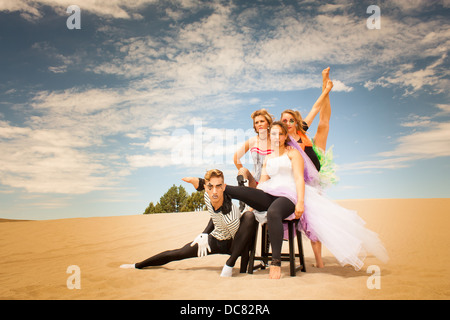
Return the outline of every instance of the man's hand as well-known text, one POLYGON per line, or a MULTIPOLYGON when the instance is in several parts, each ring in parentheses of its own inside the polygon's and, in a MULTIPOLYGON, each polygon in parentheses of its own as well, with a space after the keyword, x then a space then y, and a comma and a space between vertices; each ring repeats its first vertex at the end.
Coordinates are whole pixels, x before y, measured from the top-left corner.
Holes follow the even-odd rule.
POLYGON ((211 249, 208 242, 208 234, 204 233, 202 233, 197 236, 191 244, 191 248, 192 247, 196 244, 198 245, 198 257, 202 257, 207 255, 207 252, 211 252, 211 249))

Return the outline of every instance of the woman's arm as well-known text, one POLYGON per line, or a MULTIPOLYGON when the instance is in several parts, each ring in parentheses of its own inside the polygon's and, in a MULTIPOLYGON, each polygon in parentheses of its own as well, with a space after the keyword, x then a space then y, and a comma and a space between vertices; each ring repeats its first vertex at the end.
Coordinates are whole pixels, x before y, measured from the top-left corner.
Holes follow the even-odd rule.
POLYGON ((236 152, 235 152, 233 160, 235 165, 238 170, 242 168, 243 166, 240 160, 248 151, 250 149, 250 145, 255 142, 254 141, 255 137, 248 139, 241 147, 240 146, 236 152))
POLYGON ((266 181, 270 179, 270 177, 267 173, 266 168, 267 157, 266 157, 263 164, 261 174, 260 181, 259 179, 258 186, 259 186, 266 181))
POLYGON ((298 150, 293 149, 289 151, 288 155, 291 160, 294 179, 295 181, 297 196, 297 203, 295 207, 295 214, 296 218, 300 218, 304 211, 304 195, 305 191, 304 172, 304 164, 303 159, 298 150))

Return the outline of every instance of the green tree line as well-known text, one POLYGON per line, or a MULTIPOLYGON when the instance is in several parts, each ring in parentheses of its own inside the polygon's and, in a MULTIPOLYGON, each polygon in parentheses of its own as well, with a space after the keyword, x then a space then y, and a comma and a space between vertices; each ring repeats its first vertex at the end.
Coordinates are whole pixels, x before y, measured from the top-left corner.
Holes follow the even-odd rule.
POLYGON ((173 185, 160 199, 155 205, 152 201, 145 210, 143 214, 164 213, 182 212, 197 211, 202 211, 207 209, 204 202, 204 191, 199 192, 197 191, 189 195, 183 186, 179 186, 173 185))

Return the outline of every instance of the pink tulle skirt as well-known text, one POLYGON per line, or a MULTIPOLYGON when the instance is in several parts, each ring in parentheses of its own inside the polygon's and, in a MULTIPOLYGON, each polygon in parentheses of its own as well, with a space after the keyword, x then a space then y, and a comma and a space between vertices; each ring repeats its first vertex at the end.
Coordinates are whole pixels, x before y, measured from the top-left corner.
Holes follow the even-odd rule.
MULTIPOLYGON (((352 265, 357 271, 363 266, 366 255, 370 253, 383 262, 388 261, 388 254, 381 241, 376 233, 366 228, 364 220, 357 215, 356 211, 346 209, 320 193, 318 189, 305 185, 305 211, 300 219, 299 228, 311 241, 319 241, 334 255, 341 265, 352 265)), ((296 218, 293 213, 288 219, 296 218)), ((287 226, 285 226, 285 235, 287 235, 287 226)))

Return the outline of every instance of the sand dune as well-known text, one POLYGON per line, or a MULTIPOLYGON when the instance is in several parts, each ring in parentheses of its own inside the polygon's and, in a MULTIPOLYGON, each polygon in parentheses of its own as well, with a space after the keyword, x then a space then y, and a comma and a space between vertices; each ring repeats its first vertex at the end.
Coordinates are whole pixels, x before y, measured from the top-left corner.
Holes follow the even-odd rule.
POLYGON ((220 278, 219 274, 227 256, 217 255, 174 262, 161 267, 142 270, 121 270, 118 265, 139 261, 163 250, 177 248, 193 240, 198 233, 202 231, 209 219, 208 213, 186 213, 67 219, 14 223, 6 221, 0 224, 0 299, 217 299, 450 299, 450 277, 447 268, 450 264, 450 237, 448 230, 450 219, 450 199, 394 199, 390 200, 358 200, 338 201, 345 207, 357 210, 370 228, 379 234, 390 255, 390 261, 384 264, 369 256, 362 271, 355 271, 350 267, 341 267, 325 248, 323 254, 326 265, 324 269, 312 268, 314 260, 309 241, 303 241, 306 253, 307 273, 299 273, 297 277, 289 277, 288 262, 283 263, 281 280, 268 280, 268 270, 256 272, 252 275, 239 274, 236 266, 233 278, 220 278), (371 273, 366 273, 369 265, 377 265, 380 269, 380 289, 369 289, 367 285, 371 273), (68 266, 79 266, 81 289, 69 289, 66 282, 73 273, 67 273, 68 266))

